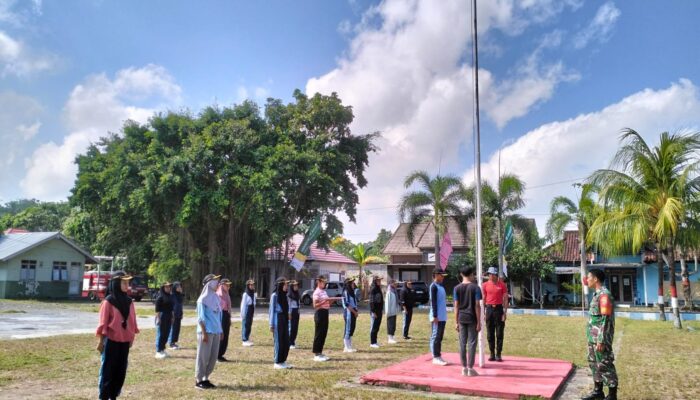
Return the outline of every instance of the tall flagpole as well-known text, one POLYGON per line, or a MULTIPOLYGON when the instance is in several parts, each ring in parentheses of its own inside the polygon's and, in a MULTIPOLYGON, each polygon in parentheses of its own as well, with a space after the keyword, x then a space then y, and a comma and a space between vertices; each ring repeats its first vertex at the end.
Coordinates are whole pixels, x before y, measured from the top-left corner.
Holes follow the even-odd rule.
MULTIPOLYGON (((476 230, 477 246, 476 250, 477 272, 477 278, 480 289, 483 283, 482 248, 481 193, 481 171, 480 166, 481 162, 480 153, 480 131, 479 108, 478 64, 477 27, 477 11, 476 0, 472 0, 472 11, 473 23, 472 28, 473 32, 473 54, 474 62, 473 66, 474 76, 474 118, 475 123, 474 140, 475 164, 476 210, 475 209, 476 223, 476 230)), ((479 366, 483 367, 485 362, 483 336, 483 328, 478 332, 479 356, 479 366)), ((483 304, 480 304, 482 325, 480 326, 484 327, 484 311, 483 304)))

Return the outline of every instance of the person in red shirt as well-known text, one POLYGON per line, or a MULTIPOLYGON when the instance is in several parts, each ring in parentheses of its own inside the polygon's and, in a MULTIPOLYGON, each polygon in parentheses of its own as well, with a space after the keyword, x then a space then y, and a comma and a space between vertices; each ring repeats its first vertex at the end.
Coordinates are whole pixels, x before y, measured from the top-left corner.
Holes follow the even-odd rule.
POLYGON ((498 270, 494 267, 488 268, 489 280, 482 285, 482 289, 485 306, 485 312, 487 331, 487 335, 490 353, 489 361, 495 361, 502 362, 501 354, 503 346, 504 330, 507 312, 508 300, 508 292, 505 283, 498 279, 498 270))
POLYGON ((129 287, 129 281, 133 278, 120 271, 113 274, 109 283, 108 294, 100 306, 99 319, 99 324, 96 330, 97 343, 96 350, 101 353, 101 366, 99 378, 99 399, 115 399, 119 396, 125 379, 128 362, 129 351, 133 343, 135 336, 139 331, 136 320, 136 313, 132 300, 127 294, 129 287))

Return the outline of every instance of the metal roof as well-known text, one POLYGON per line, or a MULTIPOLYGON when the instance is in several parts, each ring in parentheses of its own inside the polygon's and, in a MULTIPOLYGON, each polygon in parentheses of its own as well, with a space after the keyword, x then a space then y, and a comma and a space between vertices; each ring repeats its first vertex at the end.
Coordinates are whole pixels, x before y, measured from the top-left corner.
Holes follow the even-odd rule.
POLYGON ((6 261, 28 251, 33 248, 52 240, 56 239, 61 240, 82 254, 91 261, 96 262, 93 256, 88 252, 64 236, 59 232, 29 232, 25 233, 12 233, 4 235, 0 235, 0 261, 6 261))

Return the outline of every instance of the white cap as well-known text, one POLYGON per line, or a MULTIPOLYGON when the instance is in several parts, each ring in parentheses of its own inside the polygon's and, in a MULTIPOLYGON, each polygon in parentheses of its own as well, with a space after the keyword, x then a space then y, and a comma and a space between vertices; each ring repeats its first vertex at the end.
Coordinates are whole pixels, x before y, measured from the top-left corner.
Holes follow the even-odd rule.
POLYGON ((487 274, 491 274, 498 275, 498 272, 496 268, 494 267, 490 267, 487 272, 489 273, 487 274))

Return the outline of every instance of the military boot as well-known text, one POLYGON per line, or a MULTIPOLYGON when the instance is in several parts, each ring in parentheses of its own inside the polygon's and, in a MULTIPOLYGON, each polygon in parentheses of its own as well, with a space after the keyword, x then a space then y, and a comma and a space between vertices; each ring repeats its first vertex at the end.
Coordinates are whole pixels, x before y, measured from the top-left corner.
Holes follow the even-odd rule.
POLYGON ((605 396, 605 395, 603 391, 603 383, 601 382, 595 382, 594 385, 595 385, 593 391, 591 392, 587 395, 581 398, 581 400, 604 400, 605 396))
POLYGON ((617 400, 617 387, 609 387, 609 391, 607 397, 606 395, 605 400, 617 400))

